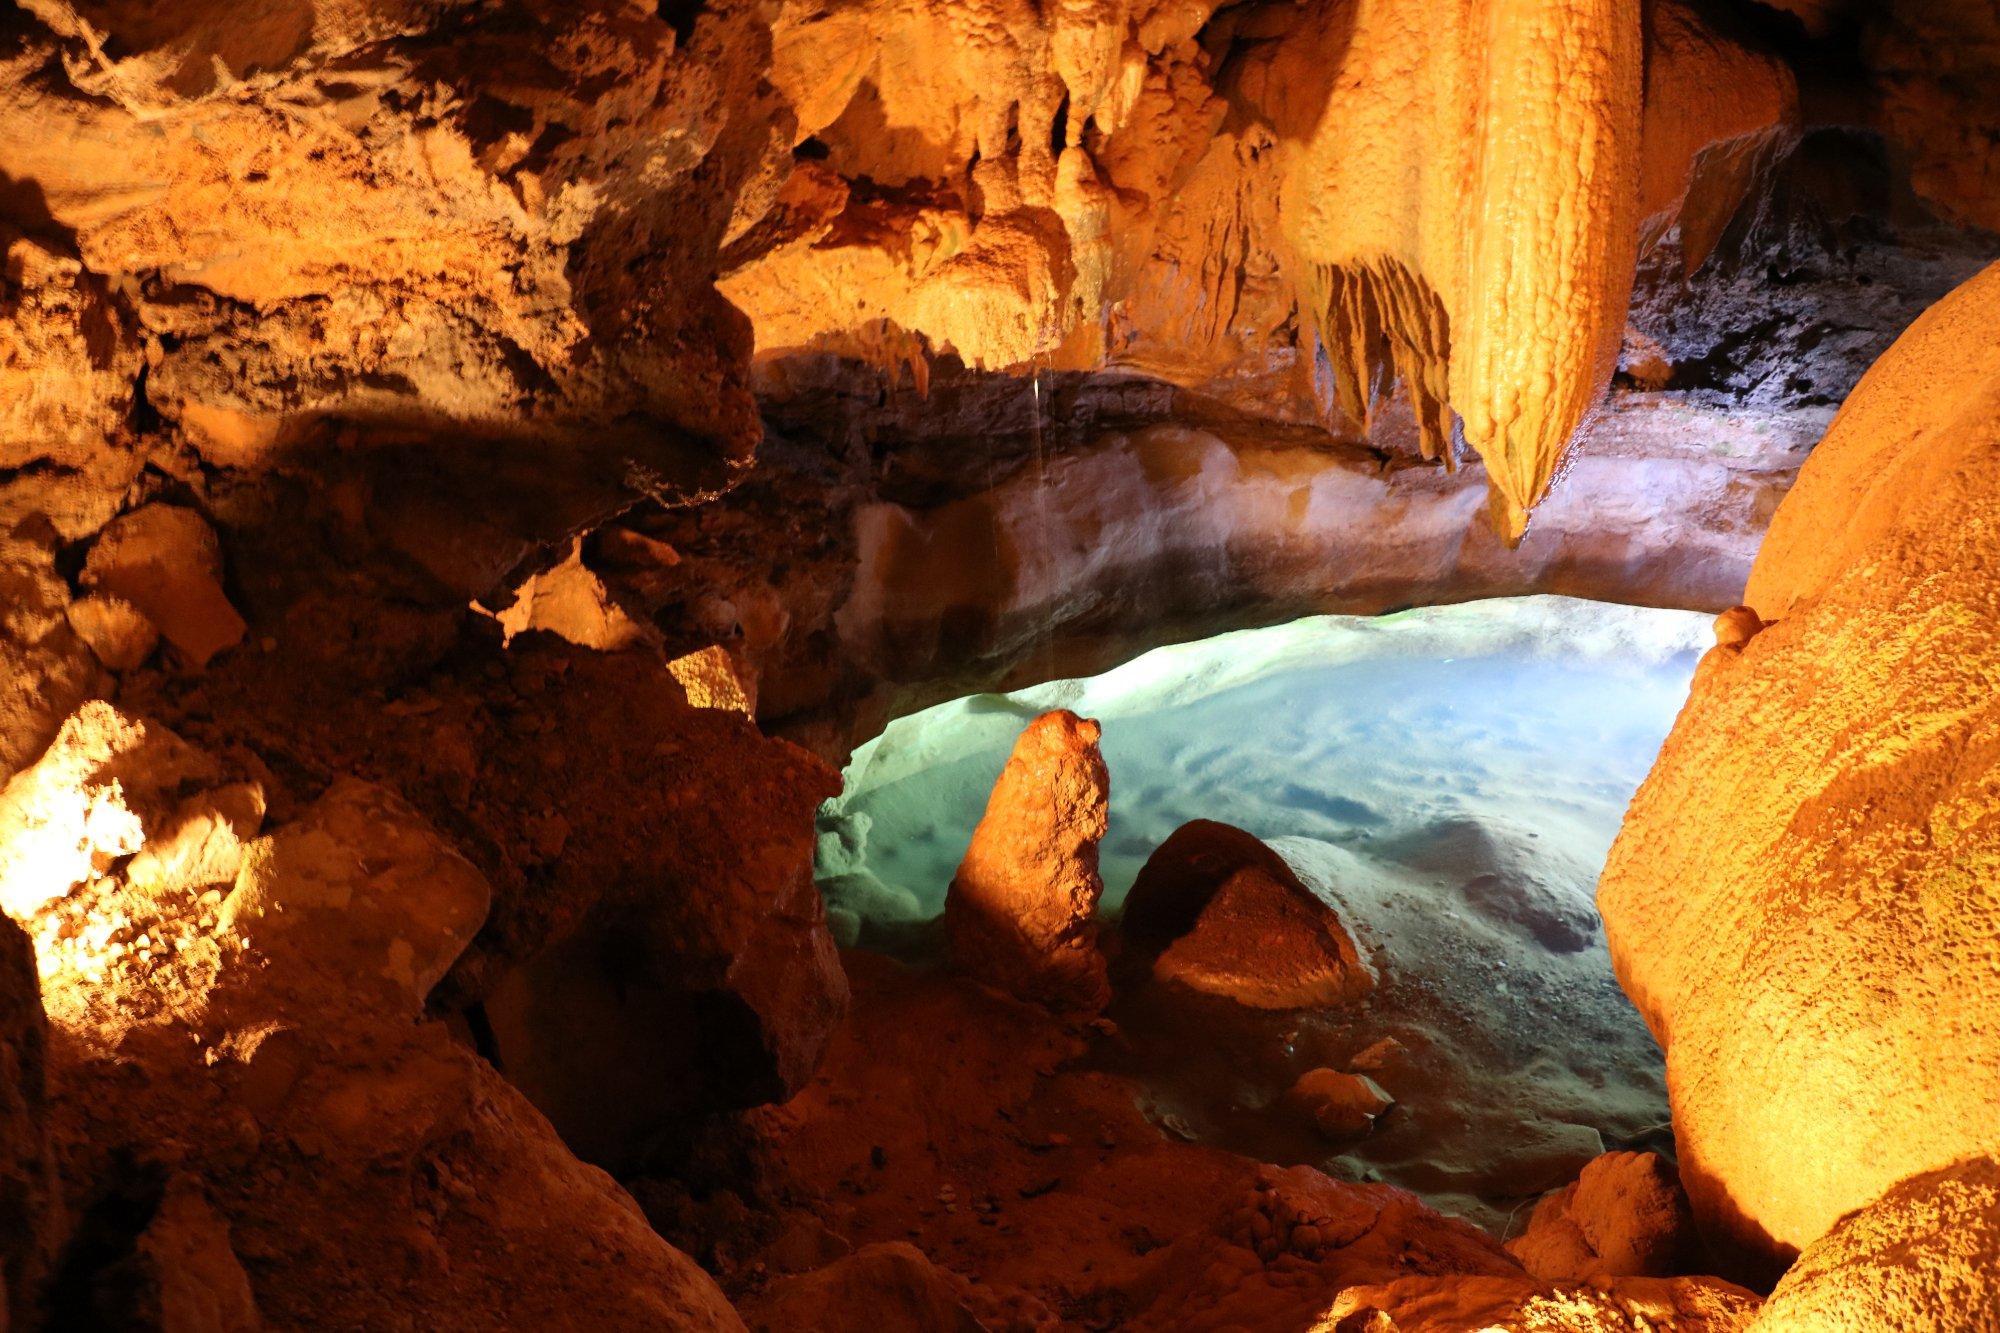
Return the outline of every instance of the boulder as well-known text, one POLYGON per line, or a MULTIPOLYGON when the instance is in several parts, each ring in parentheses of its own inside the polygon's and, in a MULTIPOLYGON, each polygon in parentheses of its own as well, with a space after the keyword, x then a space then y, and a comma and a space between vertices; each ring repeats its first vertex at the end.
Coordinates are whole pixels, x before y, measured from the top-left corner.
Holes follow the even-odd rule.
POLYGON ((1320 1132, 1333 1139, 1357 1138, 1372 1129, 1377 1118, 1394 1105, 1394 1099, 1368 1076, 1317 1067, 1302 1074, 1285 1095, 1286 1102, 1307 1117, 1320 1132))
POLYGON ((985 1326, 966 1308, 958 1288, 917 1248, 904 1242, 869 1245, 823 1268, 783 1279, 741 1302, 741 1314, 754 1333, 789 1333, 810 1328, 821 1333, 981 1333, 985 1326))
POLYGON ((1710 651, 1653 771, 1632 802, 1597 895, 1620 981, 1664 1048, 1682 1178, 1704 1231, 1738 1251, 1745 1276, 1771 1277, 1842 1218, 1907 1178, 2000 1146, 2000 970, 1988 965, 2000 936, 2000 703, 1993 686, 2000 658, 2000 346, 1989 335, 2000 318, 2000 265, 1977 276, 1921 317, 1863 378, 1779 509, 1744 598, 1764 627, 1746 642, 1710 651))
POLYGON ((184 793, 218 785, 226 777, 221 765, 159 724, 129 716, 107 702, 92 701, 75 710, 39 760, 0 789, 0 909, 21 919, 110 870, 117 861, 143 849, 150 834, 171 824, 184 793))
POLYGON ((1759 1333, 1849 1333, 1893 1329, 1901 1333, 1939 1333, 2000 1328, 2000 1159, 1985 1155, 1902 1181, 1873 1203, 1846 1216, 1804 1251, 1776 1288, 1755 1327, 1759 1333))
POLYGON ((944 912, 953 965, 967 974, 1024 1000, 1062 1008, 1099 1009, 1110 997, 1105 962, 1097 947, 1095 913, 1103 888, 1098 868, 1099 845, 1108 825, 1109 774, 1099 749, 1100 725, 1063 709, 1039 716, 1022 732, 997 782, 948 893, 944 912))
POLYGON ((1126 901, 1120 929, 1139 955, 1151 958, 1153 977, 1260 1009, 1329 1008, 1355 1002, 1373 988, 1374 978, 1329 900, 1276 851, 1240 828, 1199 819, 1181 826, 1155 851, 1136 878, 1126 901))
POLYGON ((35 760, 55 736, 67 716, 84 700, 101 692, 109 679, 68 618, 69 588, 55 566, 53 544, 0 533, 0 782, 35 760))
POLYGON ((186 665, 200 671, 218 653, 240 642, 247 628, 222 588, 221 544, 205 519, 193 509, 157 502, 143 506, 113 521, 102 533, 86 559, 81 579, 86 587, 128 603, 153 624, 186 665))
POLYGON ((304 979, 317 976, 328 993, 353 998, 380 996, 390 1012, 415 1014, 483 923, 493 896, 485 878, 393 792, 356 779, 339 779, 300 818, 245 848, 232 891, 224 903, 219 925, 289 975, 298 994, 312 994, 304 979))
POLYGON ((66 613, 71 627, 104 666, 112 671, 126 671, 140 666, 152 653, 160 638, 157 627, 129 601, 121 597, 104 594, 90 594, 71 603, 66 613))
POLYGON ((1538 1201, 1525 1232, 1507 1243, 1507 1248, 1534 1277, 1576 1282, 1601 1277, 1671 1277, 1685 1272, 1693 1241, 1691 1213, 1672 1166, 1654 1153, 1618 1152, 1602 1155, 1586 1165, 1576 1181, 1538 1201))

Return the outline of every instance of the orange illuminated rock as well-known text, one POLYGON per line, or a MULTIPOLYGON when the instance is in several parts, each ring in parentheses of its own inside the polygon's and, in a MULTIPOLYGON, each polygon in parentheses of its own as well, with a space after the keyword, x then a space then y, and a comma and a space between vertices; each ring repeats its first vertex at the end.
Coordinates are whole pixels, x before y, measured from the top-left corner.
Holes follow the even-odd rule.
POLYGON ((1677 1333, 1738 1333, 1751 1327, 1761 1302, 1753 1292, 1710 1278, 1651 1279, 1647 1278, 1606 1279, 1593 1284, 1563 1284, 1516 1277, 1423 1277, 1341 1291, 1331 1303, 1318 1329, 1372 1333, 1480 1333, 1501 1329, 1533 1330, 1537 1333, 1624 1333, 1635 1328, 1673 1330, 1677 1333))
POLYGON ((1606 1154, 1587 1164, 1575 1182, 1543 1198, 1536 1206, 1525 1233, 1507 1243, 1508 1250, 1537 1278, 1568 1281, 1608 1277, 1669 1277, 1679 1275, 1691 1253, 1692 1221, 1687 1202, 1672 1167, 1653 1153, 1621 1152, 1606 1154))
POLYGON ((70 625, 103 665, 115 671, 125 671, 139 666, 150 656, 160 637, 157 628, 125 598, 105 595, 90 595, 72 602, 67 612, 70 625))
POLYGON ((69 619, 70 591, 56 564, 52 546, 0 533, 0 605, 7 609, 0 617, 0 782, 35 760, 54 737, 71 711, 107 686, 109 678, 69 619))
POLYGON ((1100 725, 1064 710, 1039 716, 1020 734, 948 893, 944 914, 955 967, 1019 998, 1060 1007, 1099 1009, 1109 997, 1105 962, 1097 947, 1094 915, 1103 887, 1098 868, 1099 845, 1108 824, 1109 774, 1098 747, 1100 725))
POLYGON ((1283 229, 1302 269, 1294 277, 1332 363, 1342 410, 1366 422, 1393 374, 1409 387, 1429 456, 1449 456, 1455 416, 1488 469, 1493 518, 1504 537, 1516 541, 1554 476, 1575 429, 1610 377, 1632 282, 1642 96, 1641 6, 1634 0, 1490 0, 1434 6, 1398 0, 1360 0, 1327 24, 1338 65, 1325 106, 1286 170, 1283 229))
POLYGON ((2000 266, 1977 276, 1924 315, 1864 377, 1778 511, 1745 597, 1765 627, 1746 643, 1710 652, 1655 769, 1632 803, 1597 895, 1620 980, 1664 1047, 1683 1180, 1703 1227, 1776 1267, 1903 1179, 2000 1146, 2000 972, 1992 964, 2000 933, 2000 698, 1992 687, 2000 657, 2000 478, 2000 266))
POLYGON ((1333 1139, 1351 1138, 1367 1133, 1374 1125, 1376 1119, 1394 1105, 1394 1101, 1373 1079, 1322 1067, 1303 1074, 1286 1094, 1286 1100, 1306 1116, 1324 1134, 1333 1139))
POLYGON ((1153 977, 1260 1009, 1329 1008, 1353 1002, 1373 988, 1374 978, 1326 895, 1316 891, 1283 857, 1249 833, 1216 821, 1196 820, 1182 826, 1157 848, 1135 879, 1121 917, 1121 931, 1139 952, 1151 957, 1153 977))
POLYGON ((1893 1329, 1903 1333, 1929 1333, 1990 1328, 2000 1312, 2000 1162, 1989 1156, 1973 1158, 1899 1183, 1878 1200, 1840 1220, 1828 1233, 1806 1248, 1776 1288, 1755 1327, 1759 1333, 1857 1333, 1893 1329))
POLYGON ((246 626, 221 587, 221 548, 213 530, 197 511, 155 502, 125 515, 106 528, 86 559, 83 575, 85 585, 126 601, 154 625, 190 668, 200 670, 218 653, 239 643, 246 626))

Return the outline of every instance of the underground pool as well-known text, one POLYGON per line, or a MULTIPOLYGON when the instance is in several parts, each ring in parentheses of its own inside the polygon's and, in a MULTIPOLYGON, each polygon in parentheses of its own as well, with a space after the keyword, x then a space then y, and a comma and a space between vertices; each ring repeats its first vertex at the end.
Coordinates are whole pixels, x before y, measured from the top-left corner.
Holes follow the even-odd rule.
POLYGON ((923 964, 937 958, 945 892, 1017 734, 1037 714, 1063 707, 1099 721, 1111 783, 1109 831, 1102 844, 1103 915, 1113 922, 1140 866, 1179 825, 1198 818, 1234 824, 1278 848, 1353 931, 1379 982, 1364 1003, 1335 1011, 1270 1014, 1209 997, 1120 989, 1094 1057, 1143 1087, 1149 1116, 1169 1132, 1280 1162, 1310 1162, 1350 1179, 1390 1181, 1500 1232, 1520 1205, 1609 1147, 1672 1148, 1659 1052, 1614 978, 1593 901, 1596 879, 1625 809, 1670 729, 1710 635, 1708 615, 1543 596, 1416 609, 1379 617, 1320 617, 1158 649, 1099 676, 949 702, 900 719, 854 753, 841 795, 821 809, 817 874, 842 941, 923 964), (1396 1102, 1369 1135, 1335 1144, 1283 1113, 1279 1095, 1303 1069, 1357 1061, 1365 1051, 1370 1074, 1396 1102))

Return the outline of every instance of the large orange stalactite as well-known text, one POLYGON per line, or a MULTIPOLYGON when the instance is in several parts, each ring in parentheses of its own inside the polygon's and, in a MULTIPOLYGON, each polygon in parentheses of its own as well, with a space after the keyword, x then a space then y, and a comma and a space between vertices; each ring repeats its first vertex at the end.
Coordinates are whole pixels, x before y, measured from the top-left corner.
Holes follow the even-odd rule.
POLYGON ((1393 376, 1402 378, 1414 401, 1428 456, 1450 455, 1452 416, 1488 466, 1496 525, 1514 541, 1556 474, 1573 432, 1607 379, 1615 356, 1632 278, 1642 82, 1640 7, 1635 0, 1460 0, 1440 7, 1399 0, 1358 0, 1325 109, 1287 174, 1284 219, 1305 305, 1327 347, 1342 408, 1364 423, 1393 376))

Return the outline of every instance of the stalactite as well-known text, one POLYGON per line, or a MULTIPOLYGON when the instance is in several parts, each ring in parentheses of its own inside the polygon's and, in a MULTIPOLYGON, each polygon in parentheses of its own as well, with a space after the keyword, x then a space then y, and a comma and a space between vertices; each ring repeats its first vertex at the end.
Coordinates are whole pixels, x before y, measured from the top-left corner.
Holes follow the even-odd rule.
POLYGON ((1358 0, 1333 92, 1287 178, 1286 231, 1299 264, 1301 297, 1329 352, 1343 409, 1363 424, 1393 374, 1411 390, 1426 456, 1449 458, 1453 415, 1488 468, 1496 526, 1510 543, 1521 538, 1529 510, 1546 494, 1573 432, 1609 376, 1631 282, 1642 54, 1638 0, 1463 0, 1441 7, 1396 0, 1358 0))

